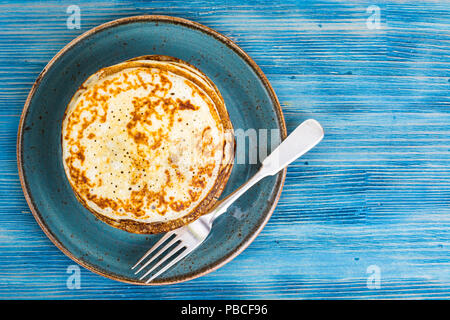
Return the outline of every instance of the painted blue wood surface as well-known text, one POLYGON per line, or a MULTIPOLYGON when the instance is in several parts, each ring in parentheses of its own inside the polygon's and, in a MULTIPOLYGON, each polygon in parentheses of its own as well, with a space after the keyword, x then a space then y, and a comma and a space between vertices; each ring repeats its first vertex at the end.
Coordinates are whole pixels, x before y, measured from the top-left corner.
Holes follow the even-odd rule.
POLYGON ((78 1, 58 2, 0 2, 0 298, 76 298, 171 299, 316 298, 450 298, 450 15, 450 2, 440 1, 269 1, 154 1, 150 2, 108 1, 78 1), (33 218, 23 196, 17 172, 15 151, 18 122, 28 92, 42 68, 70 40, 97 25, 117 18, 140 14, 164 14, 190 19, 211 27, 231 38, 256 61, 270 80, 282 105, 289 133, 303 120, 312 117, 321 121, 327 136, 319 146, 289 167, 285 187, 278 206, 267 226, 252 244, 233 261, 213 273, 185 283, 162 287, 141 287, 115 282, 81 268, 81 289, 70 289, 67 270, 73 263, 48 240, 33 218), (81 12, 81 29, 67 29, 68 5, 78 5, 81 12), (379 8, 381 28, 373 28, 373 9, 379 8), (371 283, 373 269, 380 271, 379 289, 371 283))

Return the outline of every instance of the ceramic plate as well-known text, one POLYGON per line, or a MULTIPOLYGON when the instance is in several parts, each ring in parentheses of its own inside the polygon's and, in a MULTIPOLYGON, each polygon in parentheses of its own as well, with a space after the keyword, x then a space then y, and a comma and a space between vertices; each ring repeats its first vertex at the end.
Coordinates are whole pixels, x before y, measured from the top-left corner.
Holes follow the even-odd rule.
MULTIPOLYGON (((132 234, 112 227, 96 219, 76 198, 65 176, 62 164, 60 134, 62 118, 67 104, 77 89, 86 78, 100 69, 138 56, 155 54, 168 55, 187 61, 201 70, 216 84, 223 96, 235 130, 279 129, 271 132, 279 135, 278 140, 285 139, 286 131, 281 109, 276 97, 268 81, 259 68, 239 47, 226 37, 200 24, 183 19, 164 16, 136 16, 117 20, 104 24, 85 33, 71 42, 56 55, 43 70, 32 88, 24 107, 18 134, 18 162, 20 178, 26 199, 36 220, 53 243, 77 263, 103 276, 128 283, 142 284, 130 269, 140 256, 162 236, 132 234)), ((247 247, 265 225, 272 213, 280 195, 285 175, 285 169, 276 176, 266 178, 256 185, 243 196, 223 215, 216 221, 211 234, 201 247, 160 277, 154 284, 174 283, 198 277, 218 268, 236 256, 247 247)), ((259 165, 246 163, 236 163, 222 197, 238 187, 257 171, 259 165)), ((249 142, 244 152, 249 153, 249 142)))

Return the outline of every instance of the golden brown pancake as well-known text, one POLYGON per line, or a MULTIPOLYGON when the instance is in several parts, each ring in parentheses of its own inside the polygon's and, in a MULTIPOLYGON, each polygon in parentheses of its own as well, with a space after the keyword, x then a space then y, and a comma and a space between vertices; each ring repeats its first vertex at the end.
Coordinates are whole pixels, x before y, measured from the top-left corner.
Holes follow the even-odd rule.
POLYGON ((134 233, 154 233, 165 232, 182 226, 191 222, 209 211, 224 188, 232 168, 234 143, 231 123, 222 97, 217 88, 202 72, 181 60, 165 56, 144 56, 102 69, 87 79, 74 95, 67 108, 62 125, 62 151, 64 168, 69 181, 78 199, 101 220, 115 227, 134 233))

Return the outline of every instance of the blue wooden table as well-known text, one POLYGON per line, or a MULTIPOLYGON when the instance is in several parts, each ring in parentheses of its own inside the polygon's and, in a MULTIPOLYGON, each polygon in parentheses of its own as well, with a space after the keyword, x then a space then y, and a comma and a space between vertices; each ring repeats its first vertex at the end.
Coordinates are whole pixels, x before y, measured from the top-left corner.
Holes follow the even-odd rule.
POLYGON ((66 2, 0 1, 0 298, 20 298, 223 299, 424 298, 450 298, 450 2, 440 1, 255 1, 158 1, 148 2, 75 0, 66 2), (34 219, 23 197, 16 165, 16 136, 21 111, 32 84, 47 62, 69 41, 93 27, 113 19, 140 14, 165 14, 190 19, 210 27, 231 38, 257 62, 272 84, 282 105, 289 133, 304 119, 313 117, 323 124, 327 136, 319 146, 289 167, 285 186, 278 206, 268 224, 254 242, 238 257, 220 269, 201 278, 175 285, 159 287, 144 287, 124 284, 104 278, 78 266, 57 249, 46 237, 34 219))

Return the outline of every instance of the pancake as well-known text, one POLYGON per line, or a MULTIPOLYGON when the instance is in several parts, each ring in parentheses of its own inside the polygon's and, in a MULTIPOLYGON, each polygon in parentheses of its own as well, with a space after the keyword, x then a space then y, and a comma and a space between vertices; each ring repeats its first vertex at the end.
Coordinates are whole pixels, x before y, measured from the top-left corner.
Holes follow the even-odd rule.
POLYGON ((157 233, 169 231, 190 223, 210 210, 223 190, 232 169, 234 145, 233 130, 222 96, 211 80, 199 70, 184 61, 166 56, 143 56, 100 70, 88 78, 74 95, 67 107, 62 124, 62 157, 66 175, 78 199, 101 220, 115 227, 134 233, 157 233))

